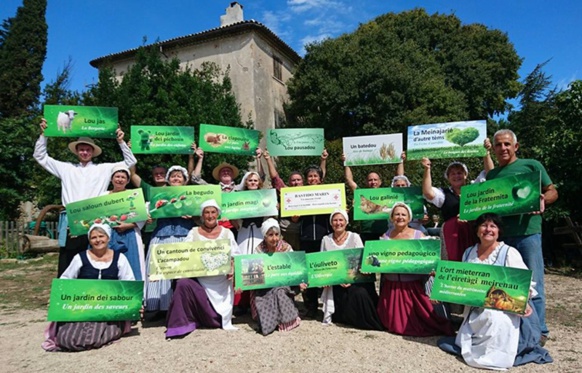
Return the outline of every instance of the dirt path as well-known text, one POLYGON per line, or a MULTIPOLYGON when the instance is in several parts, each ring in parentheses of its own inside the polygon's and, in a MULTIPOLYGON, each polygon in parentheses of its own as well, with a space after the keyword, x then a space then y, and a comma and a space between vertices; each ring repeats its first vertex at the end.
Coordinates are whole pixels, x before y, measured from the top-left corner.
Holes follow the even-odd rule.
MULTIPOLYGON (((299 328, 288 333, 277 333, 264 337, 252 330, 254 324, 246 317, 236 319, 239 331, 228 332, 221 330, 198 330, 183 339, 166 341, 163 334, 165 329, 161 323, 144 328, 140 324, 131 336, 125 337, 120 342, 98 350, 79 353, 46 353, 40 347, 46 322, 46 310, 16 310, 13 305, 4 303, 0 310, 0 370, 7 372, 76 372, 106 369, 110 371, 131 372, 187 371, 192 372, 264 372, 268 371, 287 372, 317 371, 322 372, 436 372, 444 370, 448 372, 463 372, 472 370, 459 359, 440 351, 436 346, 436 338, 408 338, 381 332, 369 332, 335 326, 325 327, 315 321, 304 321, 299 328)), ((549 365, 531 364, 511 370, 517 372, 545 372, 576 373, 582 371, 582 305, 579 298, 582 293, 582 280, 558 275, 547 275, 548 315, 551 337, 547 345, 556 363, 549 365)))

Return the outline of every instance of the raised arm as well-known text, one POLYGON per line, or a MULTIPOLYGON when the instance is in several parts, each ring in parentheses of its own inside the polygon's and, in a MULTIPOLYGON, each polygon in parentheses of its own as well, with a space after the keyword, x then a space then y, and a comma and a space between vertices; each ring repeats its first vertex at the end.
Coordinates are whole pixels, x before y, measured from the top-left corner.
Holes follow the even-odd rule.
POLYGON ((45 169, 50 173, 55 176, 59 178, 67 171, 67 169, 70 165, 64 162, 58 161, 48 155, 47 148, 47 139, 44 135, 44 131, 47 127, 47 121, 43 118, 41 119, 40 128, 41 132, 39 137, 35 145, 33 156, 36 161, 45 169))
POLYGON ((322 183, 325 178, 326 174, 326 162, 329 154, 328 153, 325 147, 321 155, 320 165, 320 169, 321 167, 323 177, 322 178, 322 183))
POLYGON ((484 139, 484 146, 486 150, 486 154, 483 158, 483 168, 485 172, 485 175, 491 170, 494 168, 494 164, 490 154, 492 146, 492 145, 489 138, 484 139))
POLYGON ((137 162, 137 160, 131 150, 127 144, 124 140, 124 132, 120 129, 122 128, 118 128, 116 131, 117 141, 119 145, 122 152, 125 164, 128 168, 134 166, 137 162))
POLYGON ((428 200, 432 200, 436 197, 432 187, 431 168, 431 161, 427 158, 423 158, 421 162, 424 169, 422 184, 422 188, 423 196, 428 200))
POLYGON ((202 148, 198 147, 197 149, 196 147, 195 153, 198 159, 196 163, 196 165, 192 173, 191 172, 191 177, 193 181, 196 179, 200 179, 204 155, 204 150, 203 152, 202 148))
POLYGON ((194 141, 191 145, 192 153, 191 152, 188 156, 188 160, 187 169, 188 175, 192 175, 192 173, 194 169, 194 154, 196 150, 197 147, 195 142, 194 141))
POLYGON ((278 172, 271 157, 269 153, 266 149, 263 153, 263 156, 267 162, 268 171, 271 179, 278 178, 279 176, 278 172))
POLYGON ((260 178, 264 181, 265 177, 265 173, 263 168, 261 158, 263 154, 262 151, 262 149, 258 148, 257 148, 255 153, 256 155, 257 173, 258 173, 260 178))
POLYGON ((396 171, 396 176, 402 176, 405 174, 404 163, 406 160, 406 153, 404 150, 401 154, 401 161, 398 165, 396 171))
POLYGON ((140 176, 136 173, 136 169, 135 165, 129 168, 131 174, 130 179, 132 183, 135 187, 141 187, 142 180, 140 176))
MULTIPOLYGON (((344 169, 346 183, 347 183, 351 190, 354 191, 358 187, 354 180, 353 179, 353 175, 350 167, 349 166, 345 166, 345 171, 344 169)), ((342 154, 342 162, 346 163, 345 162, 345 158, 346 160, 345 154, 342 154)))

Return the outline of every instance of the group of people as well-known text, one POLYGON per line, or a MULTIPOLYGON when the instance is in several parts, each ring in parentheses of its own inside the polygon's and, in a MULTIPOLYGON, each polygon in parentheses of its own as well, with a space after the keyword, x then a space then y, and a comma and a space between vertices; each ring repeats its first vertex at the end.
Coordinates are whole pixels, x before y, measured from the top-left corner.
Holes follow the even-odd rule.
MULTIPOLYGON (((145 250, 140 232, 145 222, 124 224, 113 229, 97 224, 91 227, 87 236, 72 237, 68 234, 66 213, 60 214, 59 229, 61 246, 58 275, 62 278, 75 278, 144 280, 144 311, 149 315, 166 316, 166 338, 182 338, 200 327, 234 329, 232 322, 233 313, 250 311, 260 333, 267 335, 276 330, 289 331, 299 326, 302 318, 318 318, 319 298, 323 305, 322 325, 345 324, 360 329, 385 331, 406 336, 449 336, 438 343, 445 351, 460 354, 470 366, 497 369, 530 362, 551 362, 551 358, 543 347, 549 332, 545 322, 545 299, 541 245, 541 214, 545 206, 554 202, 559 196, 544 167, 537 161, 517 158, 518 142, 511 130, 502 130, 495 133, 493 144, 486 140, 487 153, 481 178, 486 180, 533 171, 541 172, 541 212, 505 217, 503 226, 500 216, 484 213, 475 223, 458 220, 460 192, 470 173, 460 161, 451 163, 444 174, 451 186, 437 189, 432 184, 430 159, 423 159, 422 191, 425 199, 440 209, 444 220, 441 232, 441 259, 532 269, 533 273, 531 297, 526 314, 522 317, 500 311, 465 306, 462 324, 456 336, 448 305, 430 300, 432 277, 427 275, 382 274, 378 293, 373 282, 331 286, 318 289, 303 285, 239 292, 230 275, 155 281, 148 281, 149 259, 154 244, 225 239, 230 241, 232 255, 300 250, 307 253, 363 247, 366 240, 424 239, 426 235, 427 214, 422 220, 414 220, 410 207, 401 202, 391 207, 389 221, 363 222, 359 233, 348 231, 349 214, 341 209, 328 214, 276 219, 272 217, 232 220, 220 219, 221 208, 213 199, 202 203, 200 217, 158 218, 149 243, 150 250, 145 250), (295 301, 298 294, 302 296, 304 309, 300 312, 295 301), (499 164, 495 167, 489 154, 492 148, 499 164)), ((78 165, 58 161, 47 155, 46 139, 42 134, 36 144, 34 156, 42 167, 62 180, 62 204, 124 190, 130 181, 142 188, 148 201, 151 187, 135 173, 136 160, 123 138, 123 131, 117 130, 117 139, 124 157, 124 162, 93 164, 92 159, 102 151, 91 139, 81 138, 68 146, 79 159, 78 165)), ((105 322, 88 326, 77 323, 53 323, 48 330, 44 349, 75 351, 94 348, 118 339, 129 330, 129 324, 105 322), (85 338, 84 329, 94 338, 85 338)), ((257 171, 247 171, 238 185, 235 181, 239 174, 238 168, 223 161, 211 174, 225 193, 263 188, 264 176, 262 158, 266 161, 272 185, 277 191, 286 186, 268 152, 257 149, 257 171)), ((177 164, 166 169, 158 166, 152 170, 155 186, 180 186, 188 184, 207 184, 201 174, 204 151, 194 148, 198 161, 194 168, 191 157, 187 169, 177 164)), ((320 164, 307 167, 304 172, 291 172, 287 184, 291 187, 323 184, 328 153, 324 150, 320 164)), ((391 187, 410 187, 410 182, 404 174, 405 152, 391 187)), ((379 188, 383 184, 378 173, 372 172, 366 177, 367 188, 379 188)), ((353 190, 357 188, 350 169, 345 167, 346 184, 353 190)), ((43 120, 40 126, 43 132, 47 122, 43 120)))

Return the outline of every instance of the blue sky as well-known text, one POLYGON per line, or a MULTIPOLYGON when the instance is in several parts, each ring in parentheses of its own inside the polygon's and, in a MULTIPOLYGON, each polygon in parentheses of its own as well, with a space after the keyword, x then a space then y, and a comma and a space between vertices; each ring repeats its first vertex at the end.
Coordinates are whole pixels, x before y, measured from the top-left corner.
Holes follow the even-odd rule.
MULTIPOLYGON (((570 0, 490 0, 486 1, 456 0, 362 0, 358 1, 336 0, 248 0, 239 2, 244 6, 244 16, 246 20, 254 19, 265 24, 302 56, 304 43, 351 32, 361 25, 386 12, 398 12, 421 7, 432 13, 456 14, 463 23, 478 23, 507 32, 520 57, 524 58, 520 74, 523 78, 539 63, 551 59, 544 70, 552 76, 553 83, 563 89, 572 81, 582 77, 582 1, 570 0)), ((231 1, 135 0, 49 0, 47 12, 48 33, 48 52, 43 71, 45 82, 54 80, 70 56, 74 64, 71 88, 80 91, 97 82, 97 70, 89 65, 90 60, 109 54, 140 46, 145 36, 150 43, 206 30, 220 25, 219 19, 231 1)), ((0 20, 13 16, 23 0, 1 0, 0 20)))

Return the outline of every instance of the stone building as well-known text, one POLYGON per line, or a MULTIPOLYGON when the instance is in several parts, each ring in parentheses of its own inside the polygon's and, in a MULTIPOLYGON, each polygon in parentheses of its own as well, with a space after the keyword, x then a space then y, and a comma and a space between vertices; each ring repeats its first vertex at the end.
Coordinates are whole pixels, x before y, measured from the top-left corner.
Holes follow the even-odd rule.
MULTIPOLYGON (((250 118, 255 124, 255 128, 262 131, 279 126, 284 120, 283 104, 288 100, 286 82, 293 75, 294 68, 301 58, 294 50, 264 25, 254 20, 245 21, 243 15, 243 6, 233 1, 226 10, 226 14, 220 17, 220 27, 155 43, 166 58, 178 58, 184 67, 198 68, 205 62, 215 62, 224 72, 228 68, 235 96, 241 107, 243 122, 250 118)), ((115 53, 92 60, 91 65, 99 69, 107 64, 113 68, 118 78, 122 77, 134 60, 138 47, 130 50, 115 53)))

